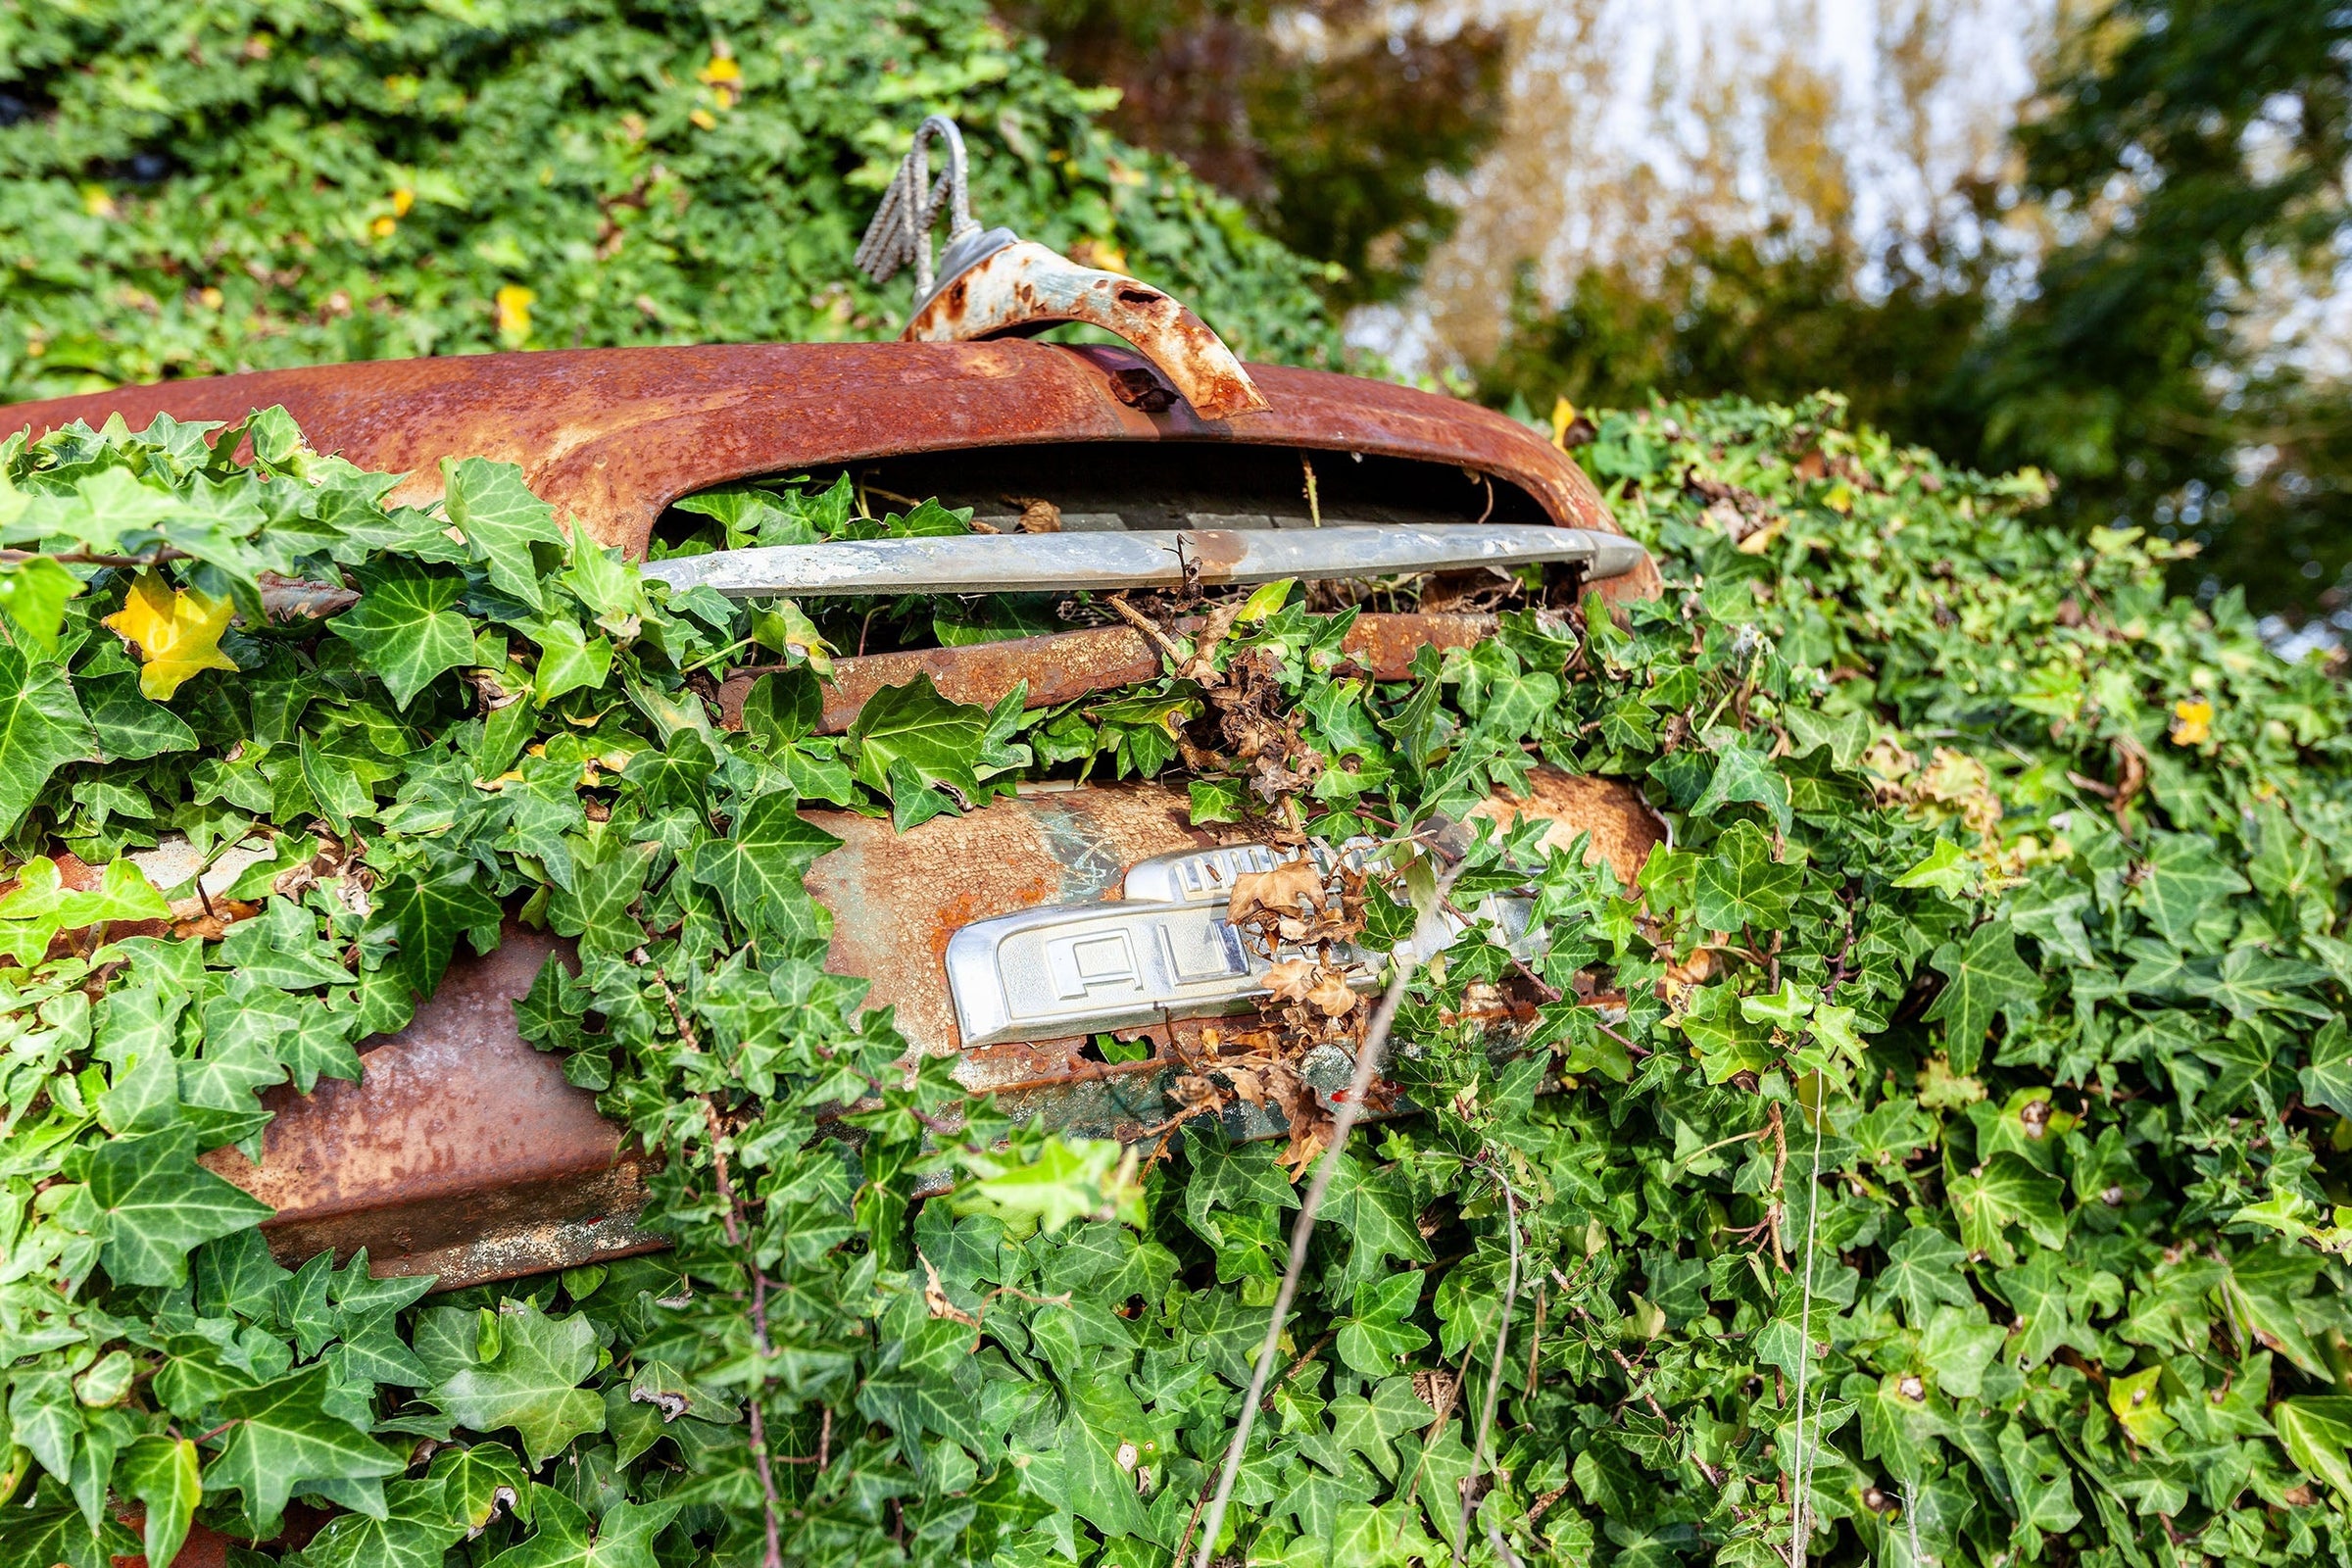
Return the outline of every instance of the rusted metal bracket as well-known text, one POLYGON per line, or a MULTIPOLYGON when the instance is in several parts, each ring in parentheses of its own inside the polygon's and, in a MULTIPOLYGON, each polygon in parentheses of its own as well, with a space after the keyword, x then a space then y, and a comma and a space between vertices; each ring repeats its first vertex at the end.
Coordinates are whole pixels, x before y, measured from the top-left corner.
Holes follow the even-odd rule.
POLYGON ((909 265, 914 271, 917 300, 902 338, 910 342, 952 342, 1035 334, 1058 323, 1083 322, 1112 333, 1140 350, 1166 384, 1138 369, 1127 373, 1117 389, 1123 401, 1146 413, 1164 412, 1180 396, 1202 419, 1220 421, 1269 407, 1237 357, 1194 312, 1164 292, 1124 274, 1084 267, 1003 226, 982 230, 970 212, 963 143, 953 121, 934 115, 922 122, 860 244, 855 262, 879 284, 909 265), (930 230, 944 211, 950 218, 949 248, 933 280, 930 230), (933 183, 926 149, 935 138, 947 148, 949 167, 933 183))
POLYGON ((908 341, 954 341, 1028 335, 1061 322, 1084 322, 1115 334, 1137 347, 1169 385, 1161 388, 1136 375, 1119 388, 1124 400, 1147 413, 1162 412, 1180 395, 1203 420, 1224 420, 1269 407, 1245 368, 1214 331, 1192 311, 1162 291, 1122 274, 1082 267, 1035 242, 1018 241, 993 253, 950 280, 911 318, 903 337, 908 341))

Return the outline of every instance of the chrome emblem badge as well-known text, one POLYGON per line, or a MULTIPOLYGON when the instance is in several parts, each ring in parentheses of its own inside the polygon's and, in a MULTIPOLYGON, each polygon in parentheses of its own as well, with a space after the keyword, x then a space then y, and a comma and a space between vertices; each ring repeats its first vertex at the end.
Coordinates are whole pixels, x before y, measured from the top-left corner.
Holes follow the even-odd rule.
MULTIPOLYGON (((1171 854, 1139 861, 1126 872, 1119 900, 1031 908, 971 923, 953 933, 946 952, 947 976, 965 1048, 1074 1036, 1162 1021, 1251 1010, 1271 994, 1261 978, 1271 962, 1250 949, 1225 916, 1235 878, 1271 869, 1285 858, 1264 845, 1244 845, 1171 854)), ((1526 901, 1496 899, 1478 911, 1515 945, 1528 924, 1526 901)), ((1376 955, 1348 954, 1359 990, 1378 984, 1376 955)))

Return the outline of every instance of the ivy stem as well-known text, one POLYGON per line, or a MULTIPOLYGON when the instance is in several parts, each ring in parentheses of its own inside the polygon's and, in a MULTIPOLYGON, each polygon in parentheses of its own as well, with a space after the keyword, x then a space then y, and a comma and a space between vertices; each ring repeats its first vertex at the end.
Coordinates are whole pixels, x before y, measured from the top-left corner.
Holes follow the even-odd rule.
POLYGON ((680 671, 681 675, 696 672, 731 657, 756 641, 755 637, 748 636, 685 666, 680 671))
MULTIPOLYGON (((1474 1468, 1460 1486, 1460 1520, 1456 1539, 1465 1542, 1474 1505, 1472 1489, 1487 1470, 1488 1446, 1502 1381, 1509 1326, 1519 1287, 1521 1262, 1520 1233, 1517 1199, 1511 1185, 1485 1150, 1480 1155, 1503 1193, 1508 1223, 1509 1268, 1487 1388, 1484 1397, 1473 1449, 1474 1468)), ((1454 1553, 1457 1564, 1463 1557, 1458 1545, 1454 1553)), ((1506 1546, 1501 1548, 1506 1559, 1511 1556, 1506 1546)))
POLYGON ((166 546, 146 556, 126 556, 95 553, 86 549, 55 553, 0 548, 0 565, 19 565, 37 560, 46 560, 62 564, 85 564, 125 569, 143 569, 171 562, 192 559, 185 551, 166 546))
MULTIPOLYGON (((709 1093, 699 1097, 709 1133, 717 1188, 722 1201, 722 1225, 730 1247, 746 1258, 752 1279, 752 1315, 755 1345, 762 1377, 747 1402, 749 1434, 763 1499, 764 1568, 782 1568, 779 1520, 782 1506, 774 1482, 761 1406, 771 1352, 765 1314, 765 1279, 757 1259, 745 1243, 741 1204, 732 1182, 723 1146, 724 1129, 717 1107, 709 1093)), ((686 1049, 701 1054, 701 1043, 662 966, 652 963, 642 945, 633 952, 637 962, 651 967, 686 1049)))
MULTIPOLYGON (((1605 1343, 1603 1347, 1625 1375, 1630 1395, 1638 1395, 1670 1436, 1676 1432, 1677 1424, 1656 1397, 1645 1374, 1637 1384, 1635 1364, 1614 1345, 1605 1343)), ((1563 1290, 1565 1303, 1581 1321, 1592 1326, 1592 1314, 1576 1302, 1569 1294, 1575 1289, 1574 1282, 1553 1265, 1550 1270, 1552 1278, 1563 1290)), ((1726 1476, 1702 1458, 1692 1453, 1691 1461, 1711 1486, 1722 1488, 1726 1476)), ((1734 1510, 1743 1521, 1748 1515, 1735 1504, 1734 1510)), ((1529 1514, 1530 1522, 1543 1510, 1540 1506, 1529 1514)))
POLYGON ((1809 1331, 1809 1321, 1819 1202, 1819 1164, 1826 1112, 1826 1082, 1817 1077, 1817 1102, 1814 1118, 1815 1132, 1813 1162, 1808 1171, 1808 1216, 1800 1314, 1800 1357, 1795 1387, 1796 1424, 1792 1461, 1796 1486, 1792 1509, 1790 1562, 1793 1568, 1804 1568, 1809 1538, 1807 1523, 1809 1485, 1806 1472, 1804 1435, 1807 1375, 1814 1352, 1809 1331))
MULTIPOLYGON (((1281 1336, 1302 1273, 1315 1220, 1336 1172, 1336 1165, 1367 1098, 1387 1041, 1417 964, 1410 954, 1396 957, 1396 970, 1374 1014, 1356 1059, 1348 1096, 1335 1114, 1330 1144, 1319 1161, 1293 1228, 1289 1260, 1252 1371, 1252 1375, 1204 1522, 1194 1568, 1209 1567, 1241 1463, 1279 1348, 1281 1336)), ((1467 861, 1457 861, 1441 876, 1435 898, 1442 906, 1467 861)))
POLYGON ((707 1093, 700 1097, 711 1142, 715 1178, 723 1205, 722 1224, 730 1246, 746 1256, 752 1279, 752 1315, 755 1347, 760 1360, 761 1380, 747 1403, 749 1434, 763 1499, 764 1568, 782 1568, 779 1518, 782 1506, 774 1482, 761 1410, 770 1350, 765 1314, 765 1280, 756 1258, 746 1247, 739 1218, 740 1206, 731 1181, 722 1145, 723 1127, 713 1100, 707 1093))

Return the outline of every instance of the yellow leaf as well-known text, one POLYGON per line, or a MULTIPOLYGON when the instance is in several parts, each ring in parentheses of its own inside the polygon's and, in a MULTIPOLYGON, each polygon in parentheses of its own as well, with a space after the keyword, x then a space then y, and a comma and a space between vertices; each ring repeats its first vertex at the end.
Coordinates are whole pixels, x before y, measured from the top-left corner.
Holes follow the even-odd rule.
POLYGON ((2203 697, 2181 698, 2175 704, 2170 738, 2177 746, 2193 747, 2207 742, 2215 710, 2211 702, 2203 697))
POLYGON ((1831 488, 1824 499, 1824 506, 1841 514, 1850 514, 1853 503, 1853 492, 1845 482, 1840 480, 1831 488))
POLYGON ((692 123, 705 130, 715 129, 716 120, 708 109, 696 108, 688 117, 692 123))
POLYGON ((191 589, 175 591, 159 572, 151 567, 135 579, 122 609, 102 622, 136 650, 142 659, 141 691, 150 701, 169 701, 183 682, 205 668, 234 671, 238 666, 219 649, 219 641, 228 624, 233 606, 191 589))
POLYGON ((495 296, 498 328, 501 338, 517 347, 528 336, 531 328, 531 309, 536 297, 534 290, 519 285, 511 284, 500 287, 495 296))
POLYGON ((1577 417, 1577 411, 1573 403, 1564 396, 1556 398, 1550 416, 1552 445, 1566 451, 1565 436, 1577 417))
POLYGON ((1785 533, 1788 521, 1786 515, 1775 515, 1769 523, 1748 533, 1740 539, 1735 548, 1740 553, 1752 556, 1762 556, 1785 533))
POLYGON ((1088 237, 1075 242, 1067 252, 1070 259, 1081 266, 1130 276, 1124 250, 1109 239, 1088 237))

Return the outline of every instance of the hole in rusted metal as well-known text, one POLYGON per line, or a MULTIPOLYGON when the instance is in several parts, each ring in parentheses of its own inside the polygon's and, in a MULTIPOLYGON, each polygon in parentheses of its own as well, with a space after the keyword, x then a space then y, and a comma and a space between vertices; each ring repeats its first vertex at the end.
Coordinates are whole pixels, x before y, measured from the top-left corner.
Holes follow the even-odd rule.
MULTIPOLYGON (((1063 516, 1063 527, 1101 525, 1110 518, 1127 529, 1180 529, 1206 526, 1312 526, 1313 514, 1303 491, 1299 448, 1218 443, 1212 446, 1091 442, 1004 446, 907 456, 850 467, 876 514, 910 504, 898 498, 936 498, 946 507, 972 507, 981 519, 1009 528, 1024 511, 1007 498, 1050 500, 1063 516)), ((1486 485, 1465 485, 1460 466, 1374 455, 1343 463, 1337 453, 1311 453, 1318 481, 1318 505, 1324 523, 1544 523, 1551 518, 1532 494, 1498 476, 1492 481, 1492 511, 1486 485)), ((655 540, 673 545, 708 533, 711 519, 672 509, 664 513, 655 528, 655 540)), ((822 489, 846 470, 834 465, 806 470, 811 485, 822 489)))
POLYGON ((1176 392, 1150 369, 1136 366, 1112 371, 1109 390, 1121 403, 1147 413, 1161 413, 1173 407, 1179 399, 1176 392))

